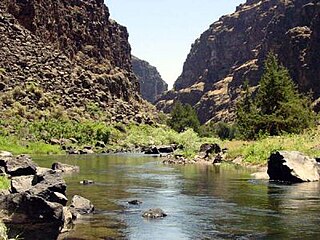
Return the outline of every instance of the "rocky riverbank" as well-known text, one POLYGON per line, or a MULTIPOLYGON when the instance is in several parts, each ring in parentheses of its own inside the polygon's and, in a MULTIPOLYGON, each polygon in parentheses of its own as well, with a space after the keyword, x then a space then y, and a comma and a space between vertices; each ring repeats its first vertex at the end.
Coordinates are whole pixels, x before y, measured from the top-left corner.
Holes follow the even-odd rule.
POLYGON ((10 188, 1 192, 0 197, 0 217, 9 230, 8 235, 12 237, 18 236, 24 239, 32 239, 37 240, 43 239, 52 240, 56 239, 60 233, 71 230, 77 218, 84 214, 90 213, 95 209, 89 200, 77 195, 72 198, 70 205, 66 206, 68 201, 66 194, 67 186, 61 174, 63 171, 39 167, 28 156, 24 155, 14 156, 8 152, 0 152, 0 169, 3 175, 7 176, 10 180, 10 188))

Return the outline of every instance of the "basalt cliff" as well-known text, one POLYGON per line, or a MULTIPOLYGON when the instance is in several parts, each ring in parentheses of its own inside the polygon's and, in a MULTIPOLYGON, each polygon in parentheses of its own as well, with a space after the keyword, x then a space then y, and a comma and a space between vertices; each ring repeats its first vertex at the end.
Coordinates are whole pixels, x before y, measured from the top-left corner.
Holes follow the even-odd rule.
POLYGON ((155 67, 150 65, 149 63, 134 56, 132 58, 132 62, 133 72, 137 75, 140 86, 140 91, 143 98, 151 103, 154 103, 159 97, 163 93, 168 90, 168 85, 161 77, 159 73, 155 67))
POLYGON ((0 97, 1 111, 17 109, 21 115, 24 110, 36 113, 59 109, 80 115, 93 108, 103 110, 113 121, 134 120, 138 116, 140 122, 149 118, 141 112, 148 112, 149 108, 139 95, 139 84, 132 70, 131 59, 131 50, 128 40, 128 33, 125 27, 121 26, 109 17, 109 10, 102 0, 1 0, 0 7, 0 97))
POLYGON ((157 107, 168 112, 176 100, 193 105, 197 111, 202 123, 209 121, 232 121, 234 117, 234 110, 241 91, 241 87, 246 79, 252 87, 258 86, 263 69, 263 63, 267 54, 271 51, 277 54, 282 64, 288 68, 292 77, 301 92, 313 91, 314 101, 320 97, 320 72, 319 68, 320 60, 320 1, 312 0, 247 0, 246 3, 240 5, 233 14, 223 16, 216 22, 195 41, 185 62, 182 73, 175 83, 173 89, 161 97, 157 103, 157 107))

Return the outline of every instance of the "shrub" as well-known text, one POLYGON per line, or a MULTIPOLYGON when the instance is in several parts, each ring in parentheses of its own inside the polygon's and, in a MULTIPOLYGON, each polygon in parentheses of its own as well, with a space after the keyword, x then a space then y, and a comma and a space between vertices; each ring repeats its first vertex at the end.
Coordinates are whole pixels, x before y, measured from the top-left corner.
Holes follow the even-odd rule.
POLYGON ((213 137, 218 137, 223 140, 227 140, 225 139, 231 140, 235 138, 237 133, 237 129, 235 125, 224 122, 220 122, 216 123, 211 122, 209 123, 201 126, 199 132, 201 137, 210 137, 215 136, 213 137))
POLYGON ((41 121, 33 122, 29 123, 30 134, 31 132, 33 136, 35 136, 37 140, 43 140, 48 141, 53 138, 75 138, 81 144, 93 143, 97 141, 103 141, 106 143, 108 143, 110 135, 110 130, 105 123, 88 121, 80 122, 75 121, 71 120, 47 120, 45 121, 41 121))

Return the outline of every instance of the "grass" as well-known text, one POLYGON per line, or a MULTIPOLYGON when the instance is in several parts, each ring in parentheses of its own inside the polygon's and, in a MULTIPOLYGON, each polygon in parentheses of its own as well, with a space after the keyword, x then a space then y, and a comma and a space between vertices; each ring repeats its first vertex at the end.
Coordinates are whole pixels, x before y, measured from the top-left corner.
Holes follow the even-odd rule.
POLYGON ((229 149, 227 157, 229 160, 234 159, 238 157, 242 158, 244 163, 256 165, 266 165, 268 158, 272 152, 280 150, 299 151, 309 156, 314 157, 320 156, 320 128, 318 128, 307 130, 302 134, 287 134, 282 136, 272 137, 268 137, 255 141, 242 141, 236 140, 230 141, 226 141, 222 144, 229 149))
POLYGON ((13 136, 12 137, 8 136, 0 136, 0 150, 3 151, 8 151, 16 155, 19 154, 58 154, 62 153, 59 146, 50 145, 45 143, 41 141, 27 141, 19 140, 17 137, 13 136))
POLYGON ((3 176, 0 176, 0 190, 4 190, 9 189, 10 185, 10 181, 7 177, 3 176))

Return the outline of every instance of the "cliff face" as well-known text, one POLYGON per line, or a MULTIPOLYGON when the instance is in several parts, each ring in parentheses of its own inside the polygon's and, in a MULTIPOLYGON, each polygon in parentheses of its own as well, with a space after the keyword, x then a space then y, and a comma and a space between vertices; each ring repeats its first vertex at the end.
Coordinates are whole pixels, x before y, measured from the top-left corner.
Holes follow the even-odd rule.
POLYGON ((2 0, 0 4, 0 35, 1 39, 0 46, 1 51, 0 58, 0 89, 6 97, 1 102, 3 109, 11 107, 13 100, 29 108, 33 107, 42 110, 59 105, 66 109, 79 108, 83 110, 89 105, 95 105, 118 119, 123 119, 125 115, 132 119, 141 111, 145 111, 145 106, 139 95, 139 85, 131 67, 131 50, 128 41, 127 29, 109 18, 109 12, 102 0, 2 0), (41 93, 35 94, 35 89, 41 93))
POLYGON ((319 73, 318 67, 320 50, 319 45, 319 1, 307 0, 267 0, 263 1, 255 0, 249 0, 244 4, 238 6, 235 13, 222 17, 216 22, 195 41, 184 65, 182 74, 175 83, 173 90, 161 97, 157 104, 158 108, 168 111, 176 100, 195 106, 202 123, 211 120, 217 121, 234 119, 234 108, 236 101, 239 96, 240 88, 246 78, 251 86, 257 85, 262 73, 263 62, 268 52, 272 51, 278 54, 281 62, 288 68, 294 80, 302 91, 313 90, 315 99, 320 96, 319 73))
POLYGON ((148 101, 152 103, 154 103, 159 97, 163 93, 168 90, 168 85, 161 77, 159 73, 155 67, 151 66, 148 62, 141 60, 138 58, 133 56, 132 59, 132 63, 133 71, 138 78, 138 79, 140 86, 140 91, 143 98, 148 101))

